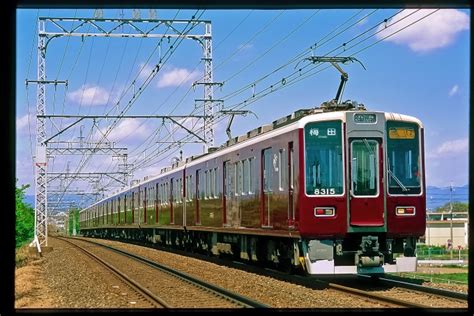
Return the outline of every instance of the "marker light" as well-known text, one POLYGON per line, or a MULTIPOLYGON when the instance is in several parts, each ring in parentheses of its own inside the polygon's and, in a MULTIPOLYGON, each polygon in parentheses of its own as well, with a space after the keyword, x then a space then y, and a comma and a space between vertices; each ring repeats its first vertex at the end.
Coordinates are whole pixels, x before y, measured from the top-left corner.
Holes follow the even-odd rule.
POLYGON ((403 216, 411 216, 415 215, 416 208, 411 206, 406 206, 402 207, 396 207, 396 215, 403 216))
POLYGON ((335 208, 333 207, 315 207, 314 210, 314 216, 317 217, 330 217, 335 215, 335 208))

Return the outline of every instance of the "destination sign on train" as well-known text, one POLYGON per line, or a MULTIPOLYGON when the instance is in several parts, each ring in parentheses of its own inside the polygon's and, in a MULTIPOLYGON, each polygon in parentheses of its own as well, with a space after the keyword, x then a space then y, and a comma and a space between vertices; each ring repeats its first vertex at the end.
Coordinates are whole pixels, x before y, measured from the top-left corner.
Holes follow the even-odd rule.
POLYGON ((389 138, 392 139, 414 139, 415 137, 415 131, 413 128, 397 127, 392 127, 390 128, 389 129, 389 138))
POLYGON ((376 122, 376 116, 375 114, 361 113, 356 113, 358 114, 354 114, 354 122, 356 123, 375 124, 376 122))

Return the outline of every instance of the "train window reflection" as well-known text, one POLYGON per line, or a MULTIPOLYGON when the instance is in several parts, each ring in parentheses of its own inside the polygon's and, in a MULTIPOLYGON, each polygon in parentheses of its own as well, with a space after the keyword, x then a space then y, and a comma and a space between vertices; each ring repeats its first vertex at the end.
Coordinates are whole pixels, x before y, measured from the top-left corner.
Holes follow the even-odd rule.
POLYGON ((308 123, 305 127, 305 189, 307 195, 337 195, 343 193, 343 170, 341 121, 327 121, 325 122, 316 122, 308 123))
POLYGON ((417 124, 413 123, 393 121, 387 121, 388 138, 387 143, 388 179, 388 188, 390 194, 419 194, 421 191, 421 175, 420 160, 419 129, 417 124), (398 131, 408 131, 403 133, 398 131))
POLYGON ((362 140, 355 140, 351 142, 351 185, 352 193, 356 196, 373 196, 378 194, 378 187, 377 183, 378 179, 378 142, 374 140, 360 139, 362 140))

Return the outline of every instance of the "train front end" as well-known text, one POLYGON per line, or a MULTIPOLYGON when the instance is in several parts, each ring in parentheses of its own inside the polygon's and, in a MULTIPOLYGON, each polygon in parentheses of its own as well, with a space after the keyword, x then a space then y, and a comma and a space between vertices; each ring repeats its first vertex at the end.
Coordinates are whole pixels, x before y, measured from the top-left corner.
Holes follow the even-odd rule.
POLYGON ((336 111, 307 117, 301 122, 300 139, 304 145, 301 150, 300 179, 299 231, 302 237, 302 249, 305 268, 309 274, 339 274, 400 272, 415 271, 417 263, 415 251, 417 239, 425 233, 425 197, 423 143, 423 127, 420 121, 413 117, 390 113, 362 111, 336 111))

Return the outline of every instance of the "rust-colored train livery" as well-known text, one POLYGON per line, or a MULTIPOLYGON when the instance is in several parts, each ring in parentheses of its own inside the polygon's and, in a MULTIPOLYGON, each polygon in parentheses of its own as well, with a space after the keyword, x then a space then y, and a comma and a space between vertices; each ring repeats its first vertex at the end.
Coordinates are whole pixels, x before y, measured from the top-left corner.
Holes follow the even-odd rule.
POLYGON ((303 269, 310 274, 341 274, 416 271, 415 241, 425 233, 425 197, 423 127, 421 122, 414 117, 392 113, 367 111, 362 106, 346 105, 344 110, 326 107, 302 110, 230 140, 224 145, 200 156, 188 158, 164 169, 160 173, 96 203, 80 212, 81 235, 144 241, 208 254, 232 256, 236 260, 255 261, 288 269, 303 269))

